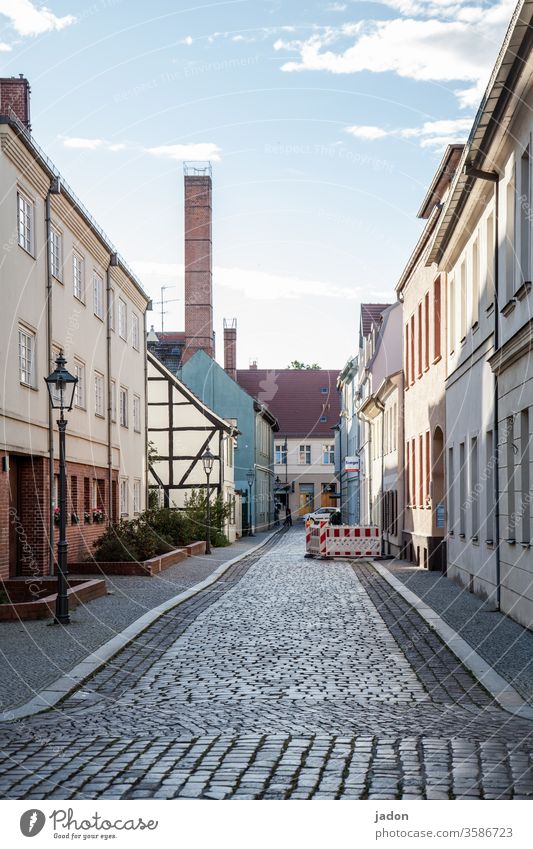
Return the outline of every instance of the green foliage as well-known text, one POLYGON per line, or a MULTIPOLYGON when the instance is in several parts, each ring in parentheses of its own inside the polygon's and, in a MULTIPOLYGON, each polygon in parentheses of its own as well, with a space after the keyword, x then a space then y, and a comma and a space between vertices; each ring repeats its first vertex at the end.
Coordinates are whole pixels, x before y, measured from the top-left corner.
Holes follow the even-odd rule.
POLYGON ((190 520, 185 513, 176 509, 168 508, 161 508, 163 509, 150 510, 145 513, 143 518, 150 527, 160 539, 168 541, 177 547, 186 545, 198 539, 191 524, 190 520))
POLYGON ((98 562, 121 561, 143 561, 172 550, 175 546, 168 540, 157 533, 146 521, 146 514, 132 520, 123 520, 108 527, 106 531, 94 544, 94 557, 98 562))
MULTIPOLYGON (((205 539, 207 524, 207 495, 204 489, 192 490, 190 495, 186 497, 184 513, 189 521, 196 539, 205 539)), ((227 539, 223 533, 224 524, 231 514, 231 505, 224 502, 222 496, 210 500, 210 538, 212 546, 220 546, 229 544, 227 539)))
POLYGON ((310 364, 305 364, 303 361, 293 360, 288 367, 289 369, 300 370, 321 370, 321 366, 316 363, 310 364))
POLYGON ((150 486, 148 490, 148 510, 151 511, 157 510, 159 507, 159 491, 157 487, 150 486))

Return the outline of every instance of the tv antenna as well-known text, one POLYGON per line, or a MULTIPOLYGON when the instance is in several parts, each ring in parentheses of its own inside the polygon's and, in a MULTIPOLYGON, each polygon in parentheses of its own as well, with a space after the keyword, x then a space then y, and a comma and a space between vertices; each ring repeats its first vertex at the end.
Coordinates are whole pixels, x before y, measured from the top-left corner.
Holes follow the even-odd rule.
POLYGON ((161 286, 160 292, 161 290, 161 297, 160 301, 153 302, 157 305, 161 307, 161 333, 165 332, 164 331, 164 315, 168 312, 165 310, 165 306, 170 303, 179 301, 181 299, 177 298, 173 299, 165 298, 165 290, 177 287, 174 285, 168 284, 161 286))

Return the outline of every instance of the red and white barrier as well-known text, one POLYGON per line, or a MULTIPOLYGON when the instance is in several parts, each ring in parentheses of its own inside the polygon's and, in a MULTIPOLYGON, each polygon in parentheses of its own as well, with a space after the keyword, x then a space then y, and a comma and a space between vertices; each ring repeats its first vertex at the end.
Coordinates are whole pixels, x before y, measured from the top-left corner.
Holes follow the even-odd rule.
POLYGON ((375 557, 380 555, 381 543, 378 526, 333 526, 321 521, 319 525, 310 526, 306 530, 306 553, 311 556, 330 557, 375 557))

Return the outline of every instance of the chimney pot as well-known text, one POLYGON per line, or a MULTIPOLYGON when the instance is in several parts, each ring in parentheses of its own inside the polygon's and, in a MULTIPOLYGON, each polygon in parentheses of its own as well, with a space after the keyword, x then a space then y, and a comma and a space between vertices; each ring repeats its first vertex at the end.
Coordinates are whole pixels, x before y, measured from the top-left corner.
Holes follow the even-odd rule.
POLYGON ((230 320, 224 319, 224 368, 228 375, 235 381, 237 376, 236 361, 236 348, 237 322, 235 318, 230 320))
POLYGON ((0 78, 0 115, 10 118, 14 115, 25 127, 29 131, 31 130, 30 117, 30 87, 27 79, 21 73, 18 77, 0 78))

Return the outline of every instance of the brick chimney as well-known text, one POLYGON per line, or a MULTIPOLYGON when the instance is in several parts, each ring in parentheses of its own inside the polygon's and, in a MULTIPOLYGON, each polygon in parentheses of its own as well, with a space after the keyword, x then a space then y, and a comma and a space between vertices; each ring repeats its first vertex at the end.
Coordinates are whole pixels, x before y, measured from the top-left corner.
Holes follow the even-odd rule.
POLYGON ((21 75, 18 77, 0 78, 0 115, 7 117, 11 117, 11 112, 15 114, 28 130, 31 130, 30 117, 30 87, 27 79, 21 75))
POLYGON ((235 318, 230 320, 224 319, 224 368, 228 375, 235 381, 237 376, 236 357, 237 322, 235 318))
POLYGON ((203 349, 210 357, 214 358, 213 314, 212 293, 212 185, 210 167, 197 167, 189 165, 185 167, 184 186, 185 216, 185 336, 186 342, 182 356, 183 364, 199 349, 203 349))

